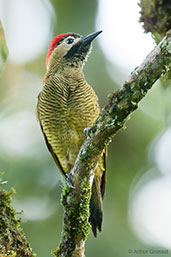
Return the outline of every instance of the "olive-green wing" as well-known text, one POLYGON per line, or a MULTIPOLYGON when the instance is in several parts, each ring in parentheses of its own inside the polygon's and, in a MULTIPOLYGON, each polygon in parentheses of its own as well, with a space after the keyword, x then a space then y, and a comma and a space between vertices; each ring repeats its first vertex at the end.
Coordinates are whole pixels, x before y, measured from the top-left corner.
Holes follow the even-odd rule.
MULTIPOLYGON (((43 127, 41 122, 39 113, 38 109, 38 105, 37 103, 36 111, 36 115, 37 119, 39 122, 43 135, 44 136, 47 147, 51 154, 57 166, 63 175, 66 177, 66 174, 63 169, 59 160, 57 156, 54 152, 50 143, 49 143, 45 133, 44 132, 43 127)), ((39 96, 38 97, 39 99, 39 96)))

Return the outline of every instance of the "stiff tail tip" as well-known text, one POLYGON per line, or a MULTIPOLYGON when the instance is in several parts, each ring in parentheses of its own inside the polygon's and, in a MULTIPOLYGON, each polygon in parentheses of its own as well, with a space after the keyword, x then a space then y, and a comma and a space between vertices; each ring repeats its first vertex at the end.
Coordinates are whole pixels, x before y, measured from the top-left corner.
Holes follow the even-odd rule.
POLYGON ((101 209, 95 209, 90 207, 90 216, 89 221, 91 225, 93 234, 96 238, 97 236, 97 229, 100 233, 102 229, 102 227, 103 213, 101 209))
POLYGON ((92 193, 90 201, 90 214, 89 221, 91 225, 92 229, 92 231, 95 237, 97 236, 97 230, 101 231, 102 227, 103 214, 102 207, 102 197, 100 187, 100 182, 99 178, 96 178, 96 176, 93 182, 92 189, 92 193))

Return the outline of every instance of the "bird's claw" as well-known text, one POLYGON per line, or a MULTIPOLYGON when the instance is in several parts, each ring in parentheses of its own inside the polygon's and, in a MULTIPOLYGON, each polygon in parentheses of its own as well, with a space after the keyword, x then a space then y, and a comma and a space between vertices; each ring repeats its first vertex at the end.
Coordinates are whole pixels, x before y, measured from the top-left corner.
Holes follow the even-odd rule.
POLYGON ((70 188, 75 189, 75 188, 72 184, 70 177, 70 174, 68 173, 66 173, 66 182, 67 184, 70 188))
POLYGON ((89 135, 90 129, 90 127, 86 127, 88 128, 84 128, 83 132, 84 134, 89 135))

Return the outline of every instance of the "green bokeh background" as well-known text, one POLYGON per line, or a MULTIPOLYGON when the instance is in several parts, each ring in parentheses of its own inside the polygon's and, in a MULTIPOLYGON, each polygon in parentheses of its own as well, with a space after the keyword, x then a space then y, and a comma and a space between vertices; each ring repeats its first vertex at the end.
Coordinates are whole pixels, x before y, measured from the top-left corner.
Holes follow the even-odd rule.
MULTIPOLYGON (((127 124, 127 129, 120 131, 109 146, 107 183, 106 192, 104 203, 104 215, 103 230, 95 240, 90 232, 86 246, 86 256, 93 257, 113 257, 134 256, 134 254, 129 254, 127 249, 142 249, 157 248, 153 246, 146 245, 136 237, 128 221, 128 202, 130 187, 134 179, 140 170, 144 171, 153 166, 153 158, 148 158, 149 147, 155 138, 165 127, 164 119, 157 119, 151 115, 147 115, 143 110, 152 112, 156 110, 155 97, 163 97, 162 90, 159 85, 156 85, 147 98, 141 102, 141 107, 131 117, 127 124)), ((41 257, 47 257, 51 256, 50 251, 55 249, 59 244, 62 226, 62 219, 63 211, 60 202, 60 196, 62 189, 62 184, 60 175, 51 157, 46 148, 43 138, 39 129, 35 130, 31 127, 30 136, 38 135, 39 137, 32 146, 31 153, 26 152, 21 155, 10 154, 2 149, 0 141, 0 169, 5 173, 3 178, 9 182, 3 187, 7 189, 14 187, 17 193, 13 196, 15 208, 18 208, 17 202, 24 208, 26 202, 30 200, 30 213, 32 202, 39 210, 39 202, 46 200, 47 208, 43 208, 42 218, 33 219, 23 219, 22 225, 28 239, 34 251, 41 257)), ((32 93, 34 86, 30 87, 26 81, 25 72, 39 76, 43 79, 45 71, 45 64, 46 50, 41 56, 26 64, 22 65, 7 62, 1 75, 0 82, 0 117, 4 120, 15 114, 22 112, 29 112, 32 116, 35 112, 36 100, 36 95, 41 87, 41 82, 38 89, 32 93)), ((96 30, 95 25, 98 4, 98 0, 76 0, 72 1, 64 0, 51 0, 54 12, 57 19, 52 23, 53 35, 65 32, 72 31, 85 35, 96 30)), ((113 81, 107 71, 107 65, 111 65, 105 57, 96 40, 93 46, 93 50, 84 69, 87 81, 92 85, 99 98, 100 106, 103 106, 107 101, 107 95, 119 87, 119 76, 113 81)), ((123 71, 117 71, 117 65, 110 68, 116 73, 121 74, 123 71)), ((164 111, 164 104, 160 104, 159 111, 164 111)), ((10 127, 11 135, 16 128, 10 127)), ((40 125, 35 121, 35 127, 40 125)), ((151 153, 155 150, 151 147, 151 153)), ((142 256, 140 253, 135 256, 142 256)), ((158 253, 158 257, 163 256, 158 253)))

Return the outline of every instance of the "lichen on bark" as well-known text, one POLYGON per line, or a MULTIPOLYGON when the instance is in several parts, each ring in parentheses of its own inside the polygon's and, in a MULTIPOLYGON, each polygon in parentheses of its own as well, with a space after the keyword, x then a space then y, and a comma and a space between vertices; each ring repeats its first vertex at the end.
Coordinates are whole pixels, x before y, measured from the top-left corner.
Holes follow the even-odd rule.
POLYGON ((16 191, 12 188, 9 192, 1 188, 0 189, 0 256, 3 257, 9 256, 12 257, 33 257, 37 256, 33 253, 29 243, 28 243, 23 231, 20 226, 21 218, 17 218, 16 212, 15 211, 11 205, 11 195, 16 191))
POLYGON ((159 43, 166 33, 170 28, 171 24, 171 5, 169 1, 165 0, 140 0, 139 4, 141 8, 140 14, 141 14, 139 21, 142 22, 144 29, 145 33, 151 32, 154 37, 157 44, 159 43))
POLYGON ((63 240, 62 240, 58 249, 54 252, 53 252, 56 257, 63 256, 71 257, 72 256, 76 257, 79 256, 84 256, 84 245, 88 235, 90 227, 88 220, 89 216, 89 204, 91 193, 91 189, 89 185, 86 176, 82 181, 79 191, 74 186, 73 188, 66 185, 63 191, 62 197, 61 201, 64 207, 64 220, 62 236, 63 240))

